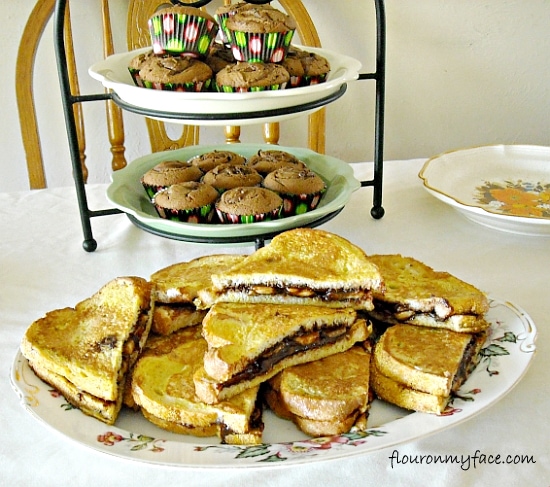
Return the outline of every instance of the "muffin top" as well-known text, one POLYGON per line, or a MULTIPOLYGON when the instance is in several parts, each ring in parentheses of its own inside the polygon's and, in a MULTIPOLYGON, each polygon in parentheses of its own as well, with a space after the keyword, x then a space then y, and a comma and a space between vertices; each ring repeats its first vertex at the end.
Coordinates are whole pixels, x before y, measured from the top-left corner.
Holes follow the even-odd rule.
POLYGON ((297 167, 301 169, 307 166, 295 156, 287 152, 279 150, 259 150, 257 154, 249 158, 247 165, 257 171, 264 176, 277 169, 288 166, 297 167))
POLYGON ((218 42, 217 42, 212 45, 208 54, 205 60, 206 64, 211 68, 214 74, 216 74, 224 68, 229 65, 235 64, 237 62, 235 58, 231 49, 223 44, 218 42))
POLYGON ((282 194, 310 194, 320 192, 326 189, 326 185, 320 176, 308 169, 301 169, 293 167, 284 167, 270 173, 265 177, 263 185, 267 188, 282 194))
POLYGON ((197 167, 188 162, 173 160, 169 161, 164 161, 158 164, 148 171, 142 176, 142 183, 151 186, 168 186, 177 183, 192 181, 198 181, 203 175, 202 171, 197 167))
POLYGON ((180 6, 172 6, 160 9, 155 12, 150 18, 150 20, 156 17, 167 15, 182 15, 200 17, 204 18, 213 22, 216 20, 207 12, 198 8, 189 6, 180 6))
POLYGON ((315 53, 302 50, 294 46, 291 46, 285 58, 281 63, 287 70, 291 76, 318 76, 326 74, 330 71, 330 65, 327 59, 315 53))
POLYGON ((258 215, 271 212, 282 206, 282 201, 281 197, 272 191, 264 188, 256 187, 237 187, 224 192, 216 204, 216 208, 221 211, 228 214, 244 216, 249 215, 258 215))
POLYGON ((169 84, 167 83, 191 83, 204 81, 209 79, 213 76, 212 69, 205 63, 194 58, 187 56, 178 57, 174 56, 153 56, 145 61, 139 73, 140 77, 146 81, 169 84))
POLYGON ((296 29, 296 22, 292 17, 281 11, 275 8, 256 5, 250 8, 240 8, 231 16, 227 19, 226 26, 229 30, 235 31, 259 33, 285 32, 296 29))
POLYGON ((246 159, 241 155, 231 151, 223 151, 216 150, 208 152, 193 157, 187 161, 198 167, 201 171, 205 173, 213 169, 220 164, 229 164, 238 165, 246 163, 246 159))
POLYGON ((135 70, 140 70, 143 65, 150 57, 154 56, 153 50, 152 49, 150 50, 133 57, 128 65, 128 68, 135 70))
POLYGON ((269 5, 270 4, 256 5, 246 2, 239 2, 234 4, 226 5, 222 5, 217 8, 215 12, 216 15, 223 15, 227 14, 232 15, 236 13, 239 9, 260 8, 274 8, 269 5))
POLYGON ((216 76, 216 81, 218 85, 239 88, 264 87, 283 84, 288 82, 290 78, 287 70, 280 65, 272 63, 258 63, 239 62, 237 64, 229 65, 220 71, 216 76))
POLYGON ((209 184, 219 190, 224 190, 237 187, 252 186, 258 185, 262 182, 263 178, 257 171, 245 165, 222 164, 216 167, 204 175, 202 179, 204 183, 209 184))
POLYGON ((201 182, 185 182, 172 185, 165 189, 158 192, 155 196, 153 202, 154 204, 166 209, 185 210, 198 208, 215 202, 219 195, 218 191, 211 186, 201 182))

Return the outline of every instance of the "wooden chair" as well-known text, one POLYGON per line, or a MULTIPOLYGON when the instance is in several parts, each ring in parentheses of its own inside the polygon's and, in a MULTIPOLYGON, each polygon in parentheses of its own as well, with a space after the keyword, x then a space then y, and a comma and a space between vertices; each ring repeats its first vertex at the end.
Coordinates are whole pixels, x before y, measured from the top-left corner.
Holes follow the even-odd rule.
MULTIPOLYGON (((45 28, 53 13, 56 0, 38 0, 25 27, 20 44, 16 65, 17 86, 16 91, 20 123, 27 163, 30 189, 46 188, 47 186, 33 94, 33 72, 36 53, 45 28)), ((160 5, 167 4, 169 0, 129 0, 127 23, 128 50, 133 50, 150 44, 147 28, 147 20, 160 5)), ((169 137, 163 123, 145 117, 151 145, 151 151, 154 152, 198 144, 199 140, 199 126, 183 126, 181 136, 175 140, 169 137)), ((112 155, 112 169, 117 170, 126 166, 123 112, 110 99, 107 103, 107 126, 112 155)), ((295 18, 298 26, 297 33, 302 44, 320 48, 320 41, 314 25, 301 0, 279 0, 282 7, 295 18)), ((71 26, 70 2, 67 2, 64 24, 65 45, 69 74, 71 93, 76 96, 80 93, 71 26)), ((325 152, 325 108, 308 116, 308 147, 319 153, 325 152)), ((101 0, 103 49, 104 57, 114 53, 113 40, 109 0, 101 0)), ((81 104, 77 103, 73 106, 76 122, 80 159, 83 169, 84 180, 87 179, 85 126, 81 104)), ((264 142, 275 144, 279 142, 279 125, 275 123, 264 124, 264 142)), ((239 142, 240 127, 225 127, 225 140, 229 143, 239 142)), ((225 5, 232 0, 224 0, 225 5)))

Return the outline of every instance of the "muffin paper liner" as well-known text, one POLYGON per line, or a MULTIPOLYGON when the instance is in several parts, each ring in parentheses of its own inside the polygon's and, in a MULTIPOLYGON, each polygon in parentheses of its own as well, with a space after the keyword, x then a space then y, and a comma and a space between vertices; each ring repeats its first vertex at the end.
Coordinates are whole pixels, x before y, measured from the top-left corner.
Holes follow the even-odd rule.
POLYGON ((301 194, 297 195, 291 194, 278 193, 283 200, 283 204, 282 217, 285 217, 303 214, 313 210, 318 206, 326 190, 310 194, 301 194))
POLYGON ((288 88, 294 88, 299 87, 310 86, 318 84, 325 82, 327 78, 327 73, 322 75, 314 76, 291 76, 289 83, 288 88))
POLYGON ((218 92, 233 93, 257 92, 266 91, 271 91, 282 90, 286 88, 288 83, 286 82, 284 83, 265 86, 243 87, 235 87, 227 85, 222 85, 216 84, 218 92))
POLYGON ((282 207, 280 207, 268 213, 259 214, 253 215, 239 215, 227 213, 220 210, 217 207, 216 210, 220 223, 229 224, 246 224, 259 222, 263 221, 267 221, 276 220, 282 217, 282 207))
POLYGON ((140 70, 138 69, 132 68, 128 68, 128 72, 129 71, 133 81, 134 81, 135 85, 139 87, 143 87, 143 83, 140 76, 139 75, 140 70))
POLYGON ((211 83, 211 79, 206 79, 208 80, 198 82, 180 83, 165 83, 146 81, 141 79, 142 86, 145 88, 153 89, 170 91, 189 92, 201 92, 208 91, 211 83))
POLYGON ((149 185, 142 182, 142 185, 151 201, 154 197, 156 193, 167 188, 167 186, 159 185, 157 186, 153 185, 149 185))
POLYGON ((213 203, 197 208, 185 210, 171 209, 164 208, 155 204, 157 212, 161 218, 176 221, 188 223, 211 223, 215 214, 215 205, 213 203))
POLYGON ((227 30, 230 40, 231 47, 234 56, 237 61, 274 63, 281 63, 286 56, 292 40, 295 30, 291 30, 284 32, 262 33, 253 33, 227 30))
POLYGON ((153 50, 155 54, 183 54, 201 58, 205 57, 218 32, 219 28, 218 23, 200 16, 195 15, 172 13, 161 13, 149 19, 148 24, 153 50))
POLYGON ((215 16, 218 22, 219 28, 219 36, 221 41, 225 44, 230 44, 230 35, 228 30, 226 26, 227 21, 230 16, 234 15, 234 13, 227 12, 222 14, 216 14, 215 16))

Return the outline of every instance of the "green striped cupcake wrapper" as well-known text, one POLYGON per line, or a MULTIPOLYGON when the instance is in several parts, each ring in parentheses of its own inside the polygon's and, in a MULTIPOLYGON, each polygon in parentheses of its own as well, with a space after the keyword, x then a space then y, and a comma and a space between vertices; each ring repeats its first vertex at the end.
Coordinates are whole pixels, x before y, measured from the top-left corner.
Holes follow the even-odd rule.
POLYGON ((283 61, 288 51, 294 34, 294 30, 283 32, 264 33, 262 34, 228 30, 231 47, 234 57, 238 61, 274 63, 279 63, 283 61))

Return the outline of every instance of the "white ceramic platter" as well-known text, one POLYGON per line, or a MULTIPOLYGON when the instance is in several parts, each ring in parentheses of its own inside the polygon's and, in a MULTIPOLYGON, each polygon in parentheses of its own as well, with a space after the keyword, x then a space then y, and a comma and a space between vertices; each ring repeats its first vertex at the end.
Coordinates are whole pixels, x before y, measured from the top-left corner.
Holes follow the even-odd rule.
POLYGON ((220 445, 217 438, 202 438, 173 434, 158 428, 145 420, 139 412, 124 410, 114 426, 109 426, 84 414, 68 405, 62 396, 36 377, 21 354, 16 354, 11 373, 11 382, 21 401, 23 407, 37 420, 73 441, 100 452, 138 461, 162 465, 199 468, 272 468, 333 459, 368 453, 414 440, 439 432, 465 421, 486 410, 504 397, 525 374, 535 354, 536 326, 524 311, 510 303, 492 299, 488 317, 493 327, 483 349, 481 362, 456 395, 444 415, 439 416, 422 413, 410 413, 375 399, 372 405, 367 432, 312 439, 299 432, 290 421, 281 420, 268 411, 264 413, 264 444, 252 446, 220 445))
POLYGON ((472 221, 491 228, 514 233, 535 236, 550 236, 550 147, 519 145, 494 145, 448 152, 435 156, 426 162, 419 174, 427 191, 440 200, 454 208, 472 221))
POLYGON ((192 146, 177 150, 156 153, 134 160, 124 168, 113 173, 112 181, 107 190, 107 197, 115 207, 134 217, 150 229, 167 232, 178 235, 205 238, 257 237, 267 233, 278 232, 310 224, 323 217, 344 207, 353 192, 360 187, 360 182, 354 178, 352 167, 347 163, 338 159, 317 153, 307 149, 276 146, 276 149, 291 153, 303 161, 311 169, 324 179, 328 187, 318 207, 314 210, 303 214, 272 221, 267 221, 248 224, 207 224, 185 223, 160 218, 140 183, 141 176, 152 167, 164 160, 187 160, 196 155, 215 150, 231 150, 248 158, 262 149, 274 149, 274 145, 241 144, 230 146, 225 144, 212 146, 192 146))
POLYGON ((150 47, 113 55, 89 67, 89 74, 95 79, 101 82, 103 86, 114 91, 121 100, 132 107, 171 114, 168 119, 162 116, 148 115, 155 118, 175 123, 207 125, 244 125, 269 121, 281 120, 316 111, 298 108, 305 104, 318 102, 339 92, 348 82, 358 79, 361 63, 356 59, 327 50, 305 46, 298 46, 302 49, 318 53, 329 61, 331 70, 325 82, 312 86, 273 91, 245 93, 227 93, 209 92, 197 93, 164 91, 138 87, 134 84, 127 67, 132 58, 143 52, 147 52, 150 47), (279 115, 275 118, 268 117, 264 118, 252 114, 259 112, 282 109, 288 109, 288 113, 279 115), (182 114, 205 116, 200 121, 177 118, 182 114), (224 115, 213 120, 206 118, 211 114, 224 115), (235 117, 235 114, 251 114, 251 118, 235 117))

